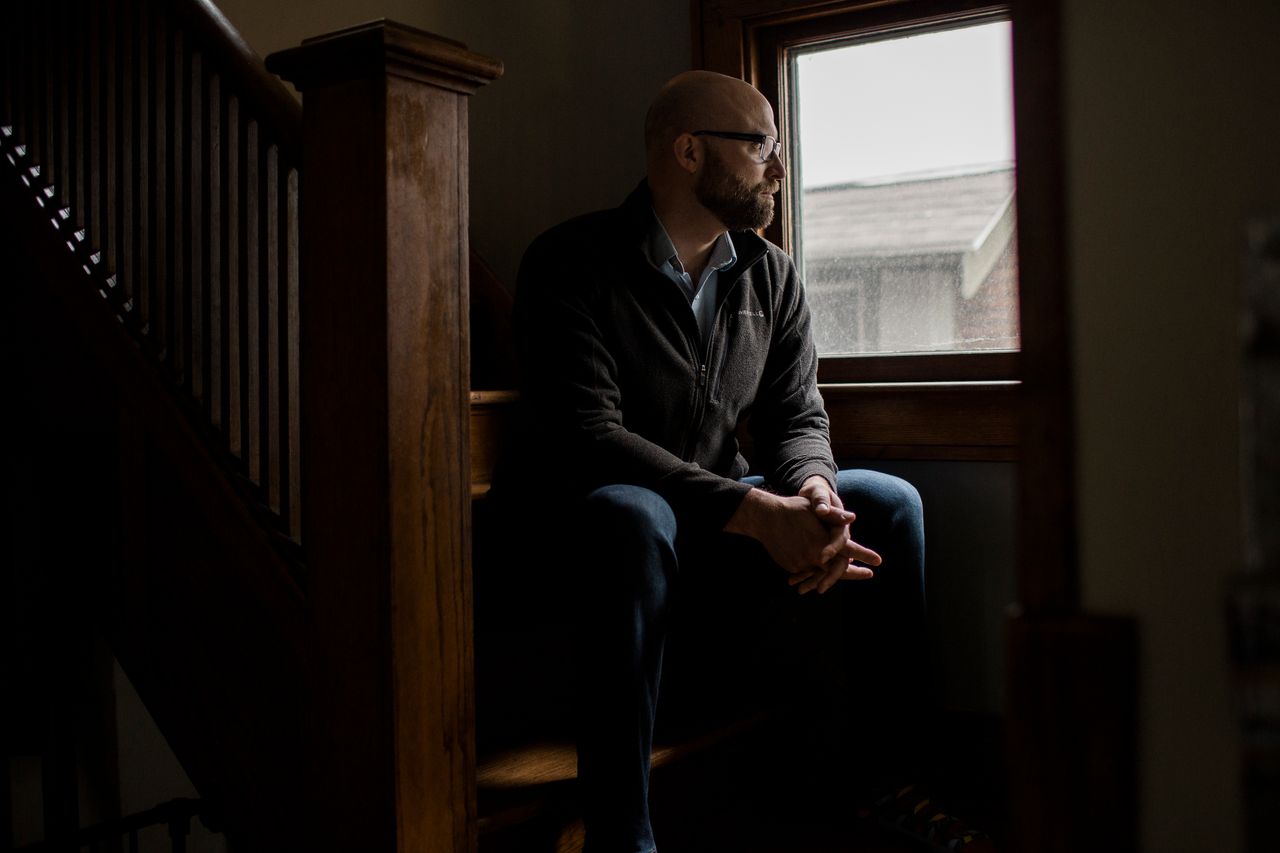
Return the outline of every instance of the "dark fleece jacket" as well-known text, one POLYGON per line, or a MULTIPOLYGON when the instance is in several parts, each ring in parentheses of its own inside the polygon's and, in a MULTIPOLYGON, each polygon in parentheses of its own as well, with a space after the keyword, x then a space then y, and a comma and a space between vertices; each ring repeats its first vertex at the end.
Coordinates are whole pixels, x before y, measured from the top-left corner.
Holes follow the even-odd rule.
POLYGON ((757 470, 778 491, 791 494, 812 474, 835 478, 826 413, 816 386, 816 355, 803 288, 790 257, 751 231, 730 234, 739 260, 720 273, 714 332, 704 343, 683 290, 651 264, 643 247, 655 224, 649 188, 644 181, 618 208, 577 217, 542 234, 526 252, 518 277, 515 317, 525 416, 519 455, 530 484, 552 496, 579 496, 606 484, 634 484, 654 490, 670 503, 683 530, 720 531, 750 489, 738 480, 749 471, 734 431, 748 417, 757 470))

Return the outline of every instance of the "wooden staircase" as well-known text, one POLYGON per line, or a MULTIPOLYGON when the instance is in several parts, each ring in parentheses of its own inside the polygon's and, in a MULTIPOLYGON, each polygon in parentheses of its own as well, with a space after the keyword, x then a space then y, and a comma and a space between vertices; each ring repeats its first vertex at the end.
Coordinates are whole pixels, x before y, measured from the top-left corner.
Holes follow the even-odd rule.
MULTIPOLYGON (((0 190, 9 247, 30 262, 48 324, 79 345, 112 391, 113 454, 122 474, 109 512, 118 515, 118 569, 97 609, 117 655, 196 786, 249 849, 474 849, 476 828, 471 683, 468 293, 466 96, 501 72, 501 65, 447 40, 385 21, 315 40, 276 59, 307 97, 306 114, 207 0, 67 0, 15 6, 0 37, 0 190)), ((31 322, 10 312, 6 325, 31 322)))

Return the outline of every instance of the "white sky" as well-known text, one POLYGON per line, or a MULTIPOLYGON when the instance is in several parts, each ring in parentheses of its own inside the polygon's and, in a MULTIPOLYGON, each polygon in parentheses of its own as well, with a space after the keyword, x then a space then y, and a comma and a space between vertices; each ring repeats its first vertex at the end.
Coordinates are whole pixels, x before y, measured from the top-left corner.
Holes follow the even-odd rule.
POLYGON ((967 166, 1013 162, 1010 24, 1004 21, 959 29, 921 34, 799 54, 794 63, 800 103, 799 118, 803 186, 819 186, 922 171, 964 171, 967 166))

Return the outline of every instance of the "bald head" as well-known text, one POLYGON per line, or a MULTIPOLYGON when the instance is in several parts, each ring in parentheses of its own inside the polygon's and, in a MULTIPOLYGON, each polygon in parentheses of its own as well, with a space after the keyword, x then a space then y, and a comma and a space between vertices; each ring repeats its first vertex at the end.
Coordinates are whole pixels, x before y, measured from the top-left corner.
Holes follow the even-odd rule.
POLYGON ((656 95, 646 117, 646 176, 656 212, 683 259, 704 258, 713 240, 725 231, 765 228, 773 218, 776 194, 786 174, 781 157, 762 147, 764 137, 778 138, 773 111, 767 99, 749 84, 732 77, 705 71, 690 71, 674 77, 656 95))
POLYGON ((646 153, 650 168, 670 153, 672 143, 680 134, 700 129, 749 129, 740 126, 745 119, 760 115, 763 109, 772 115, 768 102, 756 89, 742 80, 713 72, 699 70, 682 73, 666 83, 651 102, 645 121, 645 137, 646 153))

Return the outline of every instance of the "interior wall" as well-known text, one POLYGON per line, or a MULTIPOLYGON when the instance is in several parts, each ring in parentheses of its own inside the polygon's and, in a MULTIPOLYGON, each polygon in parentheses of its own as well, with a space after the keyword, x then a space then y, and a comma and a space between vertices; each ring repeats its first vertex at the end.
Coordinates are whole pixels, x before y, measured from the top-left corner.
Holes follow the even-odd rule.
POLYGON ((261 56, 297 44, 303 39, 375 18, 393 19, 464 42, 472 50, 502 59, 505 74, 471 98, 471 243, 509 288, 513 286, 523 249, 543 230, 574 215, 617 205, 643 176, 643 108, 663 82, 690 66, 690 9, 687 0, 547 0, 533 4, 508 0, 378 0, 320 0, 303 4, 271 0, 217 0, 217 5, 261 56))
POLYGON ((1216 3, 1064 1, 1070 247, 1078 432, 1078 496, 1083 587, 1088 608, 1136 615, 1140 625, 1142 726, 1142 837, 1145 851, 1237 850, 1241 848, 1238 727, 1230 708, 1228 650, 1224 641, 1224 581, 1240 567, 1237 316, 1247 215, 1280 205, 1280 172, 1275 161, 1280 139, 1280 68, 1275 51, 1280 9, 1272 0, 1226 0, 1216 3))
POLYGON ((926 541, 926 584, 929 631, 930 679, 938 705, 944 709, 990 716, 1001 714, 1005 706, 1004 632, 1009 606, 1016 598, 1014 571, 1015 539, 1016 466, 1012 463, 865 460, 854 463, 855 467, 868 467, 904 478, 918 489, 924 506, 926 541))

